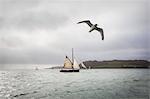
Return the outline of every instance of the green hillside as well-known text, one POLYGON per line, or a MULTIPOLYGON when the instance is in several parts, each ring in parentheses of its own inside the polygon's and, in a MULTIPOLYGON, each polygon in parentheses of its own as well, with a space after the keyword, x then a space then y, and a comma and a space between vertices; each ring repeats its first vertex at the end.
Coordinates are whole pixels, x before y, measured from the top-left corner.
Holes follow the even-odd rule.
POLYGON ((98 61, 94 60, 96 61, 85 61, 83 62, 87 68, 90 67, 94 69, 101 68, 149 68, 150 64, 150 62, 145 60, 118 60, 104 61, 98 61))

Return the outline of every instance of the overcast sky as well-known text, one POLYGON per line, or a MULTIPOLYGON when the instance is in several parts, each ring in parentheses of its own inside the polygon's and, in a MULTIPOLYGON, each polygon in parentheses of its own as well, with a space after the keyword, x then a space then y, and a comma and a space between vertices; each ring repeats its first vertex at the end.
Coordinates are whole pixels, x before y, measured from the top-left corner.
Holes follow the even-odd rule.
POLYGON ((124 59, 144 59, 149 60, 149 37, 149 22, 148 15, 149 9, 148 0, 0 0, 0 64, 22 64, 26 63, 31 64, 63 64, 64 59, 65 55, 71 56, 71 48, 74 48, 75 52, 75 56, 78 61, 93 60, 101 60, 124 59), (77 22, 88 19, 94 24, 98 23, 99 27, 104 28, 104 32, 105 40, 103 41, 101 40, 101 36, 98 31, 88 32, 90 28, 85 24, 76 24, 77 22))

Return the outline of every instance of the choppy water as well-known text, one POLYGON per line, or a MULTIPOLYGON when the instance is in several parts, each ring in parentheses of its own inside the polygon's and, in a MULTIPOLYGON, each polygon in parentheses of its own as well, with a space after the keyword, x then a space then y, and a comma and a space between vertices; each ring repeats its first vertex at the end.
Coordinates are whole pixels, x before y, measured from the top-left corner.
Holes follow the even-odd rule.
POLYGON ((149 86, 150 80, 149 69, 100 69, 82 70, 78 73, 62 73, 58 71, 60 70, 52 70, 48 69, 46 70, 18 70, 0 71, 0 99, 149 99, 149 91, 150 87, 149 86))

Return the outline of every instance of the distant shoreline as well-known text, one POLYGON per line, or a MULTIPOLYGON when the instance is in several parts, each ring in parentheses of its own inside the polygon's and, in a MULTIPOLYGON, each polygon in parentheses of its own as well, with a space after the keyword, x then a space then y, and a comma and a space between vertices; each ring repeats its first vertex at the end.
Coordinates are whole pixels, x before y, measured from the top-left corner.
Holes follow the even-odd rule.
MULTIPOLYGON (((146 69, 150 68, 150 62, 146 60, 112 60, 102 61, 92 60, 88 60, 90 61, 85 61, 83 62, 86 67, 91 69, 137 69, 135 68, 140 69, 146 69)), ((47 68, 48 69, 60 69, 64 66, 53 66, 55 67, 47 68)), ((80 66, 82 69, 81 65, 80 63, 80 66)))
POLYGON ((89 67, 93 69, 106 68, 149 68, 150 64, 150 62, 146 60, 115 60, 103 61, 99 61, 93 60, 95 61, 85 61, 83 62, 88 69, 89 67))

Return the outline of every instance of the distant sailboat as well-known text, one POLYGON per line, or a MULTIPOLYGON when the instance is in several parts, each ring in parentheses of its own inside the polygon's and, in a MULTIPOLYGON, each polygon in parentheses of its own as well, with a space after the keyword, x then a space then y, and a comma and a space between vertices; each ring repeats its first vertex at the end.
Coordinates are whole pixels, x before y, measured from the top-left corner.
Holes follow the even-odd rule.
POLYGON ((80 68, 79 65, 73 55, 73 48, 72 50, 72 61, 66 56, 64 63, 63 69, 60 70, 60 72, 79 72, 80 68))
POLYGON ((88 69, 87 68, 82 61, 81 65, 84 69, 88 69))
POLYGON ((90 65, 88 69, 91 69, 91 67, 90 65))

